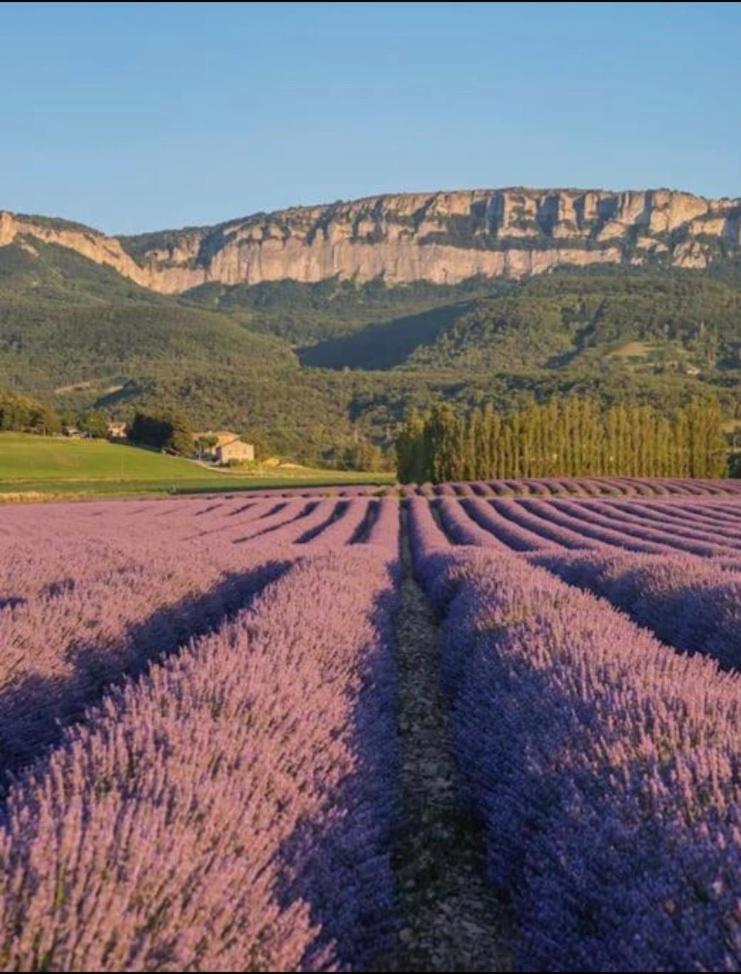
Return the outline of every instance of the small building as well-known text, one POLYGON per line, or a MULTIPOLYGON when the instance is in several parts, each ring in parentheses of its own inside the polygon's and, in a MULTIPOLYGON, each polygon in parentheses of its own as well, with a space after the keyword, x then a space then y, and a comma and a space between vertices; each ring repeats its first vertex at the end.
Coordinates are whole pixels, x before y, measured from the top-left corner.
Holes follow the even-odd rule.
POLYGON ((107 425, 107 434, 110 439, 125 439, 127 435, 127 425, 125 422, 113 421, 109 421, 107 425))
POLYGON ((215 456, 216 462, 223 465, 232 462, 253 461, 255 457, 255 452, 254 445, 236 439, 232 441, 216 447, 215 451, 215 456))
POLYGON ((250 461, 255 459, 255 450, 254 445, 241 441, 238 434, 232 431, 221 430, 198 432, 194 434, 194 440, 199 458, 220 464, 227 464, 231 461, 250 461))

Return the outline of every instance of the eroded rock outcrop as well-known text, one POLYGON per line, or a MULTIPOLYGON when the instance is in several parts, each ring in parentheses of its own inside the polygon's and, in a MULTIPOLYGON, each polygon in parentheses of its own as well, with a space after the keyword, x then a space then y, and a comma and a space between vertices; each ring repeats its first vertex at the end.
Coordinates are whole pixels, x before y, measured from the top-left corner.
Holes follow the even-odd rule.
POLYGON ((92 229, 56 220, 45 220, 17 215, 0 210, 0 247, 18 242, 31 254, 35 253, 30 238, 73 250, 95 263, 111 266, 123 275, 140 284, 148 286, 149 276, 124 249, 117 238, 106 236, 92 229))
POLYGON ((209 282, 254 284, 287 278, 312 283, 335 276, 365 281, 381 276, 390 284, 422 280, 452 284, 475 275, 521 277, 536 274, 562 264, 581 266, 597 263, 641 263, 654 259, 679 267, 704 267, 718 254, 720 245, 741 245, 741 199, 714 200, 671 190, 624 191, 503 189, 388 195, 321 206, 297 207, 269 214, 258 214, 214 227, 114 238, 72 225, 55 228, 53 220, 38 226, 34 220, 0 212, 0 245, 29 236, 68 247, 99 263, 107 264, 138 283, 164 293, 178 293, 209 282))

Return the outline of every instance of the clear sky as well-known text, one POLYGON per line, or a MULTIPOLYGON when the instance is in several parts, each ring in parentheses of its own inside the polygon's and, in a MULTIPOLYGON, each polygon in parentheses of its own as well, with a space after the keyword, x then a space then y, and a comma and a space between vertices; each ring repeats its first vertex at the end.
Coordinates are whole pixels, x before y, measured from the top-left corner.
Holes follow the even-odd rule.
POLYGON ((414 3, 304 4, 2 3, 0 15, 0 209, 63 216, 120 233, 212 223, 257 211, 385 192, 517 185, 628 188, 667 186, 715 196, 741 196, 741 3, 460 4, 414 3))

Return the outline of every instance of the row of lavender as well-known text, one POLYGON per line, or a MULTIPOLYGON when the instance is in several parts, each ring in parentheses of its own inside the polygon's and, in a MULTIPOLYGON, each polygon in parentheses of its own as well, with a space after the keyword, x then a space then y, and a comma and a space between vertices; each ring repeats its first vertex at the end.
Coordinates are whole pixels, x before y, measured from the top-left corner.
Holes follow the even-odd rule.
POLYGON ((400 487, 371 484, 308 487, 278 488, 256 491, 253 496, 260 498, 330 496, 347 498, 372 495, 387 496, 398 494, 403 497, 416 496, 544 496, 599 496, 616 497, 626 496, 671 497, 741 496, 741 481, 730 479, 711 480, 663 479, 645 479, 629 477, 563 477, 558 478, 456 482, 437 484, 407 484, 400 487))
POLYGON ((677 555, 671 557, 614 553, 545 553, 528 556, 531 563, 545 568, 569 584, 604 598, 673 648, 688 653, 700 653, 712 657, 725 669, 741 669, 741 577, 710 565, 696 558, 677 555))
POLYGON ((680 528, 669 518, 658 535, 645 525, 662 523, 640 517, 621 522, 617 509, 599 523, 588 519, 592 509, 583 504, 576 516, 561 518, 555 501, 542 511, 537 502, 517 504, 511 502, 459 501, 440 499, 431 509, 451 542, 496 550, 524 552, 531 562, 547 568, 569 583, 603 597, 678 650, 711 654, 725 669, 741 667, 741 577, 728 567, 741 568, 741 508, 736 525, 679 519, 680 528), (662 542, 640 540, 647 534, 661 537, 662 542), (718 536, 723 538, 723 545, 716 544, 718 536))
MULTIPOLYGON (((519 930, 519 965, 525 970, 738 970, 741 959, 741 927, 737 909, 741 860, 739 761, 740 676, 723 673, 711 659, 675 654, 608 604, 574 588, 504 548, 452 546, 424 500, 412 499, 408 506, 415 566, 420 580, 444 618, 442 640, 444 686, 451 699, 454 744, 466 797, 484 823, 491 880, 511 896, 519 930)), ((541 555, 552 568, 557 555, 541 555)))
MULTIPOLYGON (((49 518, 45 525, 40 509, 8 511, 0 526, 6 549, 16 556, 3 562, 1 618, 18 626, 25 612, 36 611, 36 617, 26 618, 25 637, 27 641, 38 625, 43 638, 28 642, 5 677, 4 684, 12 689, 19 670, 38 678, 31 665, 51 650, 51 668, 69 666, 71 648, 74 660, 93 658, 102 669, 85 669, 87 683, 76 690, 68 672, 53 673, 53 691, 45 698, 33 697, 34 679, 28 680, 21 693, 16 686, 21 715, 52 728, 55 716, 72 721, 84 704, 100 699, 112 679, 124 672, 139 672, 152 660, 181 646, 190 635, 216 630, 189 649, 152 668, 145 678, 104 699, 103 708, 91 716, 86 729, 68 732, 61 746, 15 787, 8 806, 18 812, 5 835, 5 860, 14 880, 3 902, 6 917, 3 923, 6 965, 11 968, 41 967, 87 969, 109 964, 108 970, 129 964, 146 969, 175 969, 184 962, 201 969, 213 963, 238 965, 240 950, 243 964, 259 968, 280 965, 309 969, 340 966, 344 969, 363 963, 384 945, 389 932, 390 898, 387 841, 395 791, 393 708, 393 666, 389 651, 389 619, 395 596, 392 582, 398 538, 398 502, 394 499, 259 500, 243 496, 208 500, 45 507, 43 511, 49 518), (358 791, 347 791, 348 806, 343 805, 344 787, 322 790, 321 811, 300 812, 290 831, 277 829, 274 846, 250 843, 265 859, 257 874, 242 871, 235 882, 244 883, 254 874, 266 879, 255 900, 237 900, 236 913, 230 913, 225 900, 204 902, 205 890, 213 874, 206 868, 202 851, 217 840, 207 826, 211 813, 218 832, 223 826, 214 792, 206 814, 200 805, 195 819, 190 818, 191 806, 176 803, 197 791, 190 778, 184 781, 177 777, 185 746, 178 751, 179 758, 170 765, 162 764, 162 754, 170 755, 169 721, 173 713, 165 704, 174 691, 178 702, 175 740, 198 741, 208 762, 207 738, 200 738, 185 718, 190 712, 196 721, 213 704, 209 696, 199 711, 205 684, 195 681, 194 697, 189 691, 196 674, 195 652, 201 647, 212 664, 211 673, 218 672, 219 660, 226 659, 226 645, 235 650, 242 669, 229 657, 229 668, 240 677, 242 690, 248 687, 246 655, 251 661, 253 646, 232 633, 259 637, 273 597, 283 591, 286 605, 276 610, 274 621, 285 619, 290 624, 270 650, 257 639, 257 659, 263 653, 265 667, 270 651, 274 668, 269 681, 273 696, 260 692, 247 704, 251 722, 254 711, 264 715, 257 725, 262 736, 237 738, 244 746, 228 777, 217 774, 226 757, 214 756, 218 788, 233 784, 234 768, 244 766, 253 749, 273 742, 284 758, 290 761, 294 739, 280 721, 273 729, 270 716, 284 705, 282 673, 293 670, 297 658, 308 672, 301 676, 304 708, 295 714, 300 722, 308 712, 308 726, 322 708, 332 707, 334 696, 323 697, 318 712, 309 703, 317 677, 300 651, 307 639, 324 679, 334 680, 334 689, 352 711, 352 722, 333 724, 326 733, 351 741, 350 750, 357 762, 357 779, 348 773, 343 782, 358 781, 358 791), (360 585, 346 604, 359 605, 362 618, 367 585, 375 584, 374 561, 386 566, 365 619, 371 620, 380 648, 372 657, 382 662, 349 687, 321 656, 330 650, 316 651, 310 613, 294 618, 286 609, 304 590, 322 613, 334 612, 334 595, 344 585, 360 585), (164 899, 159 899, 145 886, 145 900, 137 898, 130 863, 136 852, 130 829, 144 828, 174 857, 173 847, 149 817, 150 797, 181 815, 172 819, 175 825, 183 824, 185 848, 189 849, 191 885, 185 885, 187 903, 179 902, 173 891, 186 873, 182 862, 157 859, 154 851, 141 852, 147 869, 160 870, 172 864, 173 883, 162 885, 164 899), (100 844, 92 849, 98 858, 87 858, 80 848, 83 837, 75 815, 83 815, 85 820, 107 822, 106 811, 123 835, 104 833, 99 843, 111 843, 112 855, 124 863, 123 872, 90 891, 98 876, 97 864, 106 860, 100 844), (114 909, 132 907, 137 932, 132 946, 132 927, 111 944, 97 890, 114 909), (354 887, 348 879, 349 899, 339 897, 333 876, 342 875, 346 847, 362 866, 362 877, 354 887), (108 592, 123 607, 116 622, 109 621, 110 639, 106 642, 95 614, 108 592), (373 836, 367 847, 368 866, 352 844, 358 836, 349 823, 362 821, 373 836), (159 723, 152 718, 152 740, 137 737, 127 715, 138 727, 142 715, 156 714, 163 709, 159 723), (150 608, 158 605, 158 598, 170 598, 163 615, 156 611, 154 628, 146 608, 137 617, 133 605, 151 596, 150 608), (305 577, 305 588, 292 591, 289 583, 312 564, 317 574, 305 577), (172 682, 156 683, 190 659, 186 676, 172 682), (251 610, 235 615, 269 580, 273 582, 251 610), (80 800, 69 813, 61 807, 80 784, 80 800), (47 814, 44 834, 33 832, 38 809, 47 814), (103 802, 112 780, 112 799, 105 811, 96 812, 98 799, 103 802), (178 932, 184 923, 200 939, 196 945, 178 932), (120 806, 122 794, 126 797, 126 815, 118 820, 111 811, 120 806), (271 918, 242 925, 242 908, 252 916, 271 918), (72 815, 60 832, 52 826, 62 813, 72 815), (336 569, 324 587, 325 568, 332 558, 336 569), (100 767, 73 750, 77 748, 102 760, 100 767), (84 638, 93 655, 75 652, 84 638), (137 802, 142 790, 148 796, 140 813, 137 802), (275 646, 290 645, 287 656, 275 652, 275 646), (62 651, 56 634, 63 634, 67 640, 62 651), (49 627, 48 611, 60 612, 49 627), (70 709, 53 712, 60 700, 70 709), (72 893, 68 895, 67 877, 60 887, 59 876, 68 877, 72 893), (296 930, 295 940, 287 936, 287 927, 296 930), (197 905, 198 914, 189 913, 191 901, 197 905), (141 756, 143 763, 142 777, 137 776, 141 756), (332 825, 326 825, 324 815, 327 809, 332 825), (52 930, 45 940, 40 928, 52 930), (383 721, 384 733, 373 734, 383 721), (88 774, 96 781, 84 787, 88 774), (137 595, 127 603, 129 590, 137 595), (288 631, 302 636, 285 638, 288 631), (283 850, 294 850, 284 859, 283 850), (331 873, 322 871, 328 862, 331 873)), ((653 627, 678 625, 682 608, 688 603, 687 568, 693 569, 691 598, 695 598, 695 628, 685 626, 683 647, 717 655, 735 635, 738 652, 738 590, 727 590, 720 615, 713 616, 717 594, 701 571, 727 559, 714 550, 705 552, 711 562, 688 554, 677 558, 685 567, 682 572, 671 571, 652 587, 650 571, 662 571, 667 559, 615 551, 608 543, 593 537, 590 552, 584 553, 584 535, 551 519, 551 537, 536 533, 547 520, 525 505, 541 503, 439 499, 432 503, 412 500, 413 518, 424 525, 440 551, 427 551, 429 564, 449 573, 452 557, 448 539, 441 533, 433 517, 437 517, 459 544, 480 546, 481 550, 472 562, 470 549, 462 548, 463 561, 484 585, 501 583, 513 573, 523 581, 519 591, 525 591, 534 573, 541 584, 544 577, 563 591, 586 600, 581 608, 595 604, 592 598, 569 589, 512 554, 513 550, 528 552, 527 559, 546 564, 551 571, 562 571, 569 581, 609 595, 615 601, 616 590, 631 595, 630 610, 637 618, 640 610, 659 611, 653 627), (482 526, 470 512, 480 508, 479 516, 489 511, 502 537, 482 526), (501 515, 496 505, 513 506, 526 524, 501 515), (498 550, 495 561, 486 555, 486 547, 498 550), (698 645, 698 632, 707 636, 707 645, 698 645)), ((608 506, 608 512, 621 511, 628 526, 653 513, 671 538, 713 547, 712 540, 693 537, 710 527, 727 542, 737 532, 737 507, 714 500, 712 506, 703 502, 669 506, 665 515, 658 504, 634 506, 632 501, 608 506)), ((280 798, 297 766, 295 762, 277 782, 266 776, 249 787, 269 787, 281 810, 285 801, 291 815, 293 797, 280 798)), ((455 621, 451 623, 453 652, 447 653, 446 674, 451 687, 459 677, 456 668, 466 655, 456 653, 455 621)), ((315 765, 308 756, 304 766, 310 790, 324 783, 327 764, 315 765)), ((39 752, 41 743, 50 742, 49 731, 32 736, 18 729, 15 740, 32 742, 30 753, 20 754, 23 760, 39 752)), ((17 726, 18 714, 5 711, 0 697, 0 733, 17 726)), ((593 524, 594 530, 641 544, 639 534, 616 530, 593 524)), ((223 696, 236 708, 240 688, 228 684, 223 696)), ((211 764, 193 766, 199 784, 211 774, 211 764)), ((647 544, 662 553, 677 551, 664 542, 648 540, 647 544)), ((587 501, 571 517, 582 524, 587 501)), ((713 584, 733 577, 718 568, 713 584)), ((6 767, 17 766, 17 757, 10 751, 6 767)), ((723 659, 726 666, 736 665, 732 654, 723 659)), ((256 815, 262 814, 262 805, 249 805, 256 815)), ((528 957, 530 939, 526 938, 523 956, 528 957)), ((238 792, 234 802, 245 802, 245 794, 238 792)), ((330 747, 325 756, 331 763, 335 753, 330 747)), ((515 612, 504 611, 505 621, 510 621, 515 612)), ((557 501, 545 507, 559 512, 557 501)), ((245 730, 237 718, 236 731, 245 730)), ((473 719, 463 737, 476 725, 473 719)), ((535 596, 545 589, 534 587, 535 596)), ((594 935, 601 944, 602 932, 594 935)), ((268 628, 273 639, 277 630, 268 628)), ((650 617, 639 620, 650 625, 650 617)))
POLYGON ((85 707, 96 701, 116 679, 141 672, 154 660, 176 650, 190 638, 215 629, 283 571, 305 549, 371 541, 399 519, 395 500, 357 500, 347 502, 226 503, 196 504, 191 501, 73 505, 49 505, 42 508, 7 508, 0 524, 4 549, 0 574, 0 773, 18 769, 59 738, 60 727, 79 718, 85 707))
POLYGON ((405 486, 402 490, 405 496, 493 496, 533 495, 546 497, 564 495, 585 496, 678 496, 731 496, 741 494, 741 483, 737 480, 701 480, 615 477, 573 478, 562 478, 453 482, 434 485, 429 484, 405 486))
POLYGON ((606 502, 521 499, 468 499, 438 498, 431 502, 433 511, 440 517, 455 543, 479 544, 521 551, 545 549, 616 549, 668 555, 678 551, 710 558, 722 564, 725 560, 737 561, 741 554, 741 506, 736 501, 725 507, 716 502, 700 504, 674 502, 671 506, 606 502))
POLYGON ((5 881, 0 902, 3 969, 110 970, 355 969, 388 945, 393 915, 389 836, 396 809, 395 671, 391 648, 398 573, 398 505, 396 501, 321 502, 307 505, 245 504, 242 500, 63 506, 6 516, 0 528, 21 567, 4 562, 5 619, 16 661, 4 674, 0 732, 16 746, 4 752, 5 769, 35 756, 7 793, 0 851, 5 881), (69 725, 53 749, 55 720, 71 721, 93 700, 83 723, 69 725), (132 671, 141 675, 112 686, 111 681, 132 671), (50 557, 37 547, 44 537, 52 543, 50 557))
MULTIPOLYGON (((462 498, 434 497, 431 504, 450 524, 451 533, 459 543, 498 544, 524 551, 547 548, 590 549, 614 548, 666 555, 676 550, 714 558, 718 563, 738 561, 741 544, 741 507, 736 500, 676 498, 669 501, 574 500, 525 498, 462 498)), ((356 524, 352 542, 362 541, 377 511, 395 499, 295 499, 248 501, 230 511, 217 528, 208 527, 193 536, 224 532, 235 525, 230 516, 239 511, 244 519, 252 517, 253 523, 234 543, 274 536, 303 543, 326 532, 330 523, 356 524)), ((222 500, 202 509, 208 514, 226 505, 222 500)))

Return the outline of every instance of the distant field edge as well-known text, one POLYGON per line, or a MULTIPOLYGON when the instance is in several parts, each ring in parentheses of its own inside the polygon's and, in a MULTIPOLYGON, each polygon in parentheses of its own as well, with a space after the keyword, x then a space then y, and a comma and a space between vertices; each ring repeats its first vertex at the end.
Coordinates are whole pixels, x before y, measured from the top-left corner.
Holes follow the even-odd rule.
POLYGON ((71 500, 84 500, 104 496, 113 498, 117 497, 176 496, 208 494, 248 493, 266 489, 319 488, 330 490, 351 486, 361 486, 382 488, 393 484, 392 480, 372 480, 284 479, 273 478, 233 483, 202 483, 162 484, 145 481, 138 483, 131 481, 116 483, 109 481, 64 481, 13 483, 0 481, 0 504, 40 502, 58 499, 71 500))

